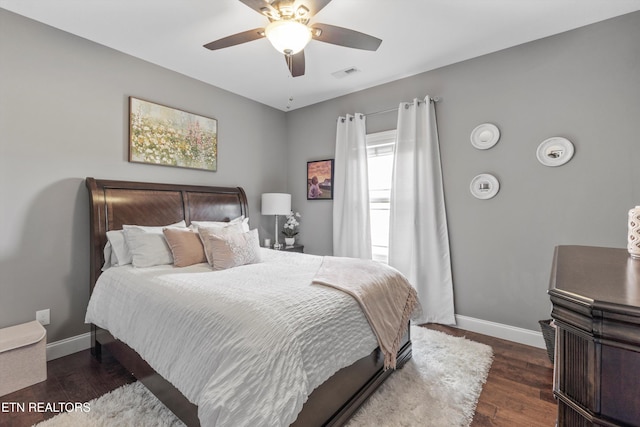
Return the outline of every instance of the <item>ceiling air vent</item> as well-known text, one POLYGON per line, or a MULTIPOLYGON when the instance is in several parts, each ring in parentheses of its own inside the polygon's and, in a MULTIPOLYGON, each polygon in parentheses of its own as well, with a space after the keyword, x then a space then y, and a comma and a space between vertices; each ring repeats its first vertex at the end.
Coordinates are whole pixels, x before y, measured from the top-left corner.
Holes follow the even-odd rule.
POLYGON ((361 70, 360 70, 355 67, 350 67, 348 68, 334 72, 331 74, 336 78, 342 78, 361 72, 361 70))

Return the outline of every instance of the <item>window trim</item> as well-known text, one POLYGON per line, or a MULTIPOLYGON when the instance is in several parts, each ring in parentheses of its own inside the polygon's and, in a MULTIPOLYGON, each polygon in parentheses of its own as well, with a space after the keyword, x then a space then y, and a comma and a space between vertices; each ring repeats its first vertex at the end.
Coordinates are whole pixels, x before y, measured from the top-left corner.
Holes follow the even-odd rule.
POLYGON ((390 130, 372 133, 366 135, 366 144, 367 148, 378 146, 385 145, 395 144, 397 137, 397 129, 390 130))

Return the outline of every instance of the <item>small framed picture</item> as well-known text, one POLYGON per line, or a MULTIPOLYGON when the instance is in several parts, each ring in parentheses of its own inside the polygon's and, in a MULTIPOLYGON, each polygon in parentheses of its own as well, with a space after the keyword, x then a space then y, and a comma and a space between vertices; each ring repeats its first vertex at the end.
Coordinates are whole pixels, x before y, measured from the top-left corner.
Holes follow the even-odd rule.
POLYGON ((307 200, 329 200, 333 199, 334 159, 328 159, 327 160, 311 161, 307 162, 307 200))

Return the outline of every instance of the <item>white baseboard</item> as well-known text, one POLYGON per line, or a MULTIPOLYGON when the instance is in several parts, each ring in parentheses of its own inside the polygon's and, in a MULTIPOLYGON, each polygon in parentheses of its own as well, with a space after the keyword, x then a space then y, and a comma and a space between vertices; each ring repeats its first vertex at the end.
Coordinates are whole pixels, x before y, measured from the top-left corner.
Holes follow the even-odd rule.
MULTIPOLYGON (((458 328, 527 345, 545 349, 546 347, 542 333, 525 329, 483 320, 460 315, 455 315, 458 328)), ((47 344, 46 348, 47 360, 53 360, 62 357, 90 348, 91 344, 91 335, 89 332, 84 334, 65 339, 47 344)))
POLYGON ((478 333, 523 344, 539 348, 546 349, 546 345, 541 332, 511 326, 483 320, 460 315, 455 315, 458 328, 478 333))
POLYGON ((62 357, 87 349, 91 347, 91 332, 86 333, 47 344, 46 349, 46 353, 47 361, 53 360, 62 357))

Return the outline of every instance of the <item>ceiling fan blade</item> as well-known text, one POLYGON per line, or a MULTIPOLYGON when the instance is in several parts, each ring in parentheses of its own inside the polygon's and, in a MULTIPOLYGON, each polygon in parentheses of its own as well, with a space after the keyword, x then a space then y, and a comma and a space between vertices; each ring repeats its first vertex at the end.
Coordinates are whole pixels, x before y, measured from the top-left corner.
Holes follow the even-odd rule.
POLYGON ((306 18, 310 18, 314 16, 329 3, 333 0, 298 0, 295 2, 294 9, 297 11, 301 6, 307 9, 308 11, 306 18))
POLYGON ((264 0, 238 0, 257 12, 268 17, 270 19, 278 19, 279 15, 279 11, 275 8, 268 2, 264 0))
POLYGON ((296 54, 292 55, 285 55, 285 59, 292 76, 292 77, 296 77, 301 76, 305 74, 305 60, 304 51, 301 51, 296 54))
POLYGON ((205 44, 204 47, 211 50, 216 50, 240 44, 248 42, 259 39, 264 37, 264 28, 257 28, 225 37, 221 39, 205 44))
POLYGON ((373 51, 377 50, 380 45, 382 40, 372 36, 359 32, 341 27, 325 24, 313 24, 312 27, 313 39, 324 42, 347 47, 358 49, 373 51))

